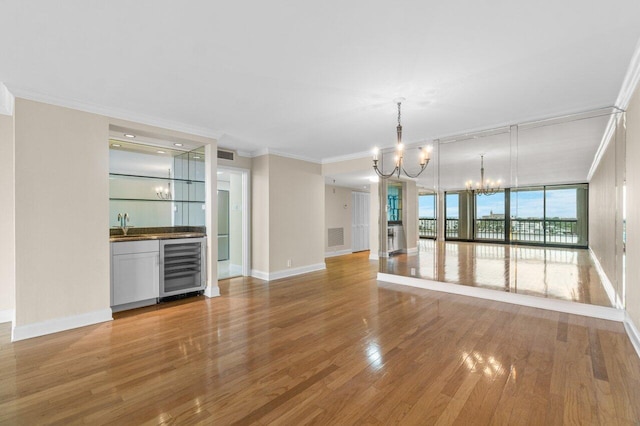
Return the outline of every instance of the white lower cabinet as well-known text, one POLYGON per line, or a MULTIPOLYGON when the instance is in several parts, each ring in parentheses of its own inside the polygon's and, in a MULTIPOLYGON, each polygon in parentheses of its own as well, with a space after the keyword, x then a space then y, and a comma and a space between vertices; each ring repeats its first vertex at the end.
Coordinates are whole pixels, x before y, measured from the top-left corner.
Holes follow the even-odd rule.
POLYGON ((112 301, 111 305, 117 310, 127 309, 154 303, 159 294, 159 243, 156 239, 151 241, 139 241, 111 243, 111 251, 112 257, 111 261, 112 301))

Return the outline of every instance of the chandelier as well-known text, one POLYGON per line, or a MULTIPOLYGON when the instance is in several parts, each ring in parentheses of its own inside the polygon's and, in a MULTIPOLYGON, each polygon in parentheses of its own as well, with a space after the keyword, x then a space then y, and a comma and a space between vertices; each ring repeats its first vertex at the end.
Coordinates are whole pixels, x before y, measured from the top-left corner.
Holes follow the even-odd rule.
POLYGON ((471 180, 466 182, 466 189, 469 191, 474 191, 480 195, 492 195, 496 193, 500 190, 500 180, 494 181, 484 178, 484 164, 483 159, 484 155, 481 155, 481 171, 480 175, 481 177, 480 181, 476 183, 475 188, 471 180))
POLYGON ((417 174, 413 175, 407 172, 404 168, 403 162, 404 152, 404 146, 402 142, 401 109, 401 103, 405 98, 401 98, 396 100, 398 111, 397 139, 396 150, 394 160, 395 167, 390 173, 384 173, 378 166, 378 159, 379 151, 377 147, 373 150, 373 168, 378 176, 385 179, 389 178, 395 175, 399 178, 402 171, 408 178, 416 178, 424 171, 430 159, 430 154, 428 148, 419 148, 420 153, 420 157, 419 161, 420 169, 417 174))
POLYGON ((171 183, 170 178, 171 180, 171 169, 169 169, 168 172, 169 180, 166 188, 162 186, 156 187, 155 189, 157 197, 161 200, 171 200, 172 198, 171 183))

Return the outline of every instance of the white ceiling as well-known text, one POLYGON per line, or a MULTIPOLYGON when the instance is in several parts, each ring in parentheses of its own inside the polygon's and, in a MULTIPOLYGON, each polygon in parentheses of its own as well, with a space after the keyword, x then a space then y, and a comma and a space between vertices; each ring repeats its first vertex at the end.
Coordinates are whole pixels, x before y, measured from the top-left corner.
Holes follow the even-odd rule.
POLYGON ((403 117, 406 143, 418 142, 462 132, 614 105, 640 33, 640 4, 637 0, 493 1, 334 1, 301 2, 283 1, 224 2, 151 0, 137 1, 52 1, 0 2, 0 78, 15 95, 91 110, 127 119, 218 137, 220 146, 248 152, 271 150, 317 161, 367 151, 374 145, 389 146, 394 142, 396 118, 395 96, 404 96, 403 117))

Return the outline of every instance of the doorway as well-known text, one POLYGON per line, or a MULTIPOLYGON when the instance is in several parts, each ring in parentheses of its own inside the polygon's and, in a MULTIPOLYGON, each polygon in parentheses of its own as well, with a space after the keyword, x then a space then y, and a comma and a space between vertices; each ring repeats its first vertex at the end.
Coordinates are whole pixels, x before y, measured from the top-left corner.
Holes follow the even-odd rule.
POLYGON ((248 170, 228 168, 219 167, 217 174, 218 238, 218 279, 222 279, 248 275, 249 256, 248 243, 249 239, 248 190, 248 170))

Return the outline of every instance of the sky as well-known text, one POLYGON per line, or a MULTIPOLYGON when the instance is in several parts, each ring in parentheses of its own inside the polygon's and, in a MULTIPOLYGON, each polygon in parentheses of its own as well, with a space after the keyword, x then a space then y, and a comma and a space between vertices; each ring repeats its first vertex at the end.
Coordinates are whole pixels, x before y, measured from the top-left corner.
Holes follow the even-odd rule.
MULTIPOLYGON (((547 189, 547 218, 577 218, 576 193, 576 188, 567 189, 547 189)), ((525 191, 513 192, 511 196, 511 215, 522 218, 542 218, 544 211, 543 190, 536 191, 525 191)), ((497 214, 504 214, 504 193, 500 193, 490 196, 478 196, 478 218, 492 213, 497 214)), ((435 217, 434 204, 434 195, 420 197, 419 206, 419 217, 435 217)), ((448 218, 458 218, 458 194, 447 194, 446 205, 448 218)))

